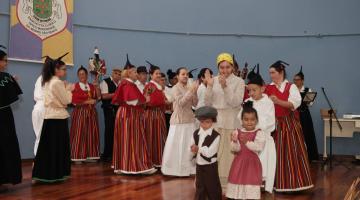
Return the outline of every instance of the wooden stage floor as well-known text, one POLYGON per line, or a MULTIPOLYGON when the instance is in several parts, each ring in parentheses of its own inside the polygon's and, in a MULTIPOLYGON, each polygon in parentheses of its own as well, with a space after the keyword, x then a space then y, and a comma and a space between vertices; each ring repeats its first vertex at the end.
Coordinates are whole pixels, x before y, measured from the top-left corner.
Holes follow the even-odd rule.
MULTIPOLYGON (((62 183, 50 184, 32 184, 31 179, 31 162, 26 160, 23 164, 23 183, 14 186, 6 185, 7 191, 0 193, 0 200, 11 199, 92 199, 103 200, 112 199, 121 200, 140 199, 153 200, 157 199, 174 200, 182 200, 193 199, 195 190, 194 187, 194 178, 177 178, 164 176, 159 173, 151 176, 123 176, 113 174, 109 163, 87 163, 80 165, 72 165, 72 174, 70 179, 62 183)), ((342 159, 341 164, 335 163, 332 169, 323 169, 321 163, 312 163, 311 168, 312 176, 315 183, 315 188, 309 191, 289 194, 282 194, 278 193, 272 194, 262 192, 262 199, 297 200, 311 199, 322 200, 336 200, 343 199, 346 192, 354 179, 360 176, 360 165, 353 164, 350 159, 342 159)))

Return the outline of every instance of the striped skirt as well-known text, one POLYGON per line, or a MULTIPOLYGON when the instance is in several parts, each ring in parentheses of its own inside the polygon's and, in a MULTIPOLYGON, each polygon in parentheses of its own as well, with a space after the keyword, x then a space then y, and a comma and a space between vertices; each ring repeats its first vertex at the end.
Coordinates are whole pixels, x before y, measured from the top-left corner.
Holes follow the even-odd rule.
POLYGON ((305 190, 313 187, 313 183, 312 183, 309 164, 307 152, 302 132, 300 121, 295 117, 294 113, 292 113, 288 116, 282 117, 276 117, 276 129, 274 135, 277 157, 277 161, 275 183, 275 191, 279 192, 298 191, 305 190))
POLYGON ((162 158, 167 132, 165 117, 164 111, 158 108, 153 108, 155 109, 148 109, 146 110, 144 115, 145 121, 145 128, 147 145, 149 150, 149 155, 155 167, 161 167, 162 158))
POLYGON ((112 164, 115 173, 134 174, 139 174, 154 171, 153 164, 150 159, 146 141, 144 126, 144 112, 140 109, 130 106, 121 106, 118 110, 116 116, 114 131, 114 138, 113 157, 112 164))
POLYGON ((100 158, 100 154, 99 147, 100 143, 99 136, 99 130, 97 113, 95 107, 90 105, 84 105, 82 106, 76 106, 72 113, 72 118, 70 134, 71 150, 71 157, 72 161, 76 161, 95 160, 100 158))

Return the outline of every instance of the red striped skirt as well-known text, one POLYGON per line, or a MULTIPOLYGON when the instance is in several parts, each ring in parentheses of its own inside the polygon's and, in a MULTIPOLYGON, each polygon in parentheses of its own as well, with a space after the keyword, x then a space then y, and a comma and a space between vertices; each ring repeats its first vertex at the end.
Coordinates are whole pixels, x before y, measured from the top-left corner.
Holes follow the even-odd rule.
POLYGON ((117 112, 116 116, 114 134, 114 138, 113 159, 112 164, 115 173, 119 173, 132 174, 142 173, 153 170, 153 165, 151 160, 149 156, 145 135, 143 110, 130 106, 120 106, 117 112))
POLYGON ((163 152, 166 139, 167 131, 164 111, 159 108, 152 108, 154 109, 149 109, 145 110, 144 119, 145 117, 145 128, 147 145, 149 150, 149 155, 155 167, 160 167, 161 165, 163 152))
POLYGON ((311 176, 307 152, 302 132, 300 121, 295 117, 294 113, 292 113, 288 116, 282 117, 276 117, 276 129, 274 134, 275 146, 276 144, 277 161, 275 183, 275 191, 281 192, 294 191, 299 191, 308 189, 313 187, 311 176))
POLYGON ((89 159, 99 159, 100 155, 99 144, 100 146, 98 119, 96 109, 94 106, 88 105, 81 106, 76 106, 72 113, 72 117, 70 133, 71 151, 71 159, 74 161, 83 161, 89 159))

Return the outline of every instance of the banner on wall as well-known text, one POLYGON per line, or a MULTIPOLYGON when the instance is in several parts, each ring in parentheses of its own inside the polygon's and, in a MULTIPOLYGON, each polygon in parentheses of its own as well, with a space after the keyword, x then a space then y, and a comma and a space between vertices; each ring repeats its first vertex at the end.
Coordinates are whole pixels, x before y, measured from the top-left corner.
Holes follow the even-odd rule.
POLYGON ((40 62, 42 62, 42 57, 47 55, 51 57, 55 58, 69 51, 69 53, 63 60, 66 64, 73 65, 73 26, 72 22, 73 8, 73 0, 11 0, 10 40, 9 44, 9 58, 13 60, 40 62))

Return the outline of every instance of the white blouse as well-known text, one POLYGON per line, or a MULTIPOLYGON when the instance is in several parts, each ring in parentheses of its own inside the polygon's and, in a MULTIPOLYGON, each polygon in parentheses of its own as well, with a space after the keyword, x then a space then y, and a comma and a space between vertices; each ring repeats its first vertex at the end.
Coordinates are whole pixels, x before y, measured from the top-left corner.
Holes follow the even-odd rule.
MULTIPOLYGON (((263 94, 261 99, 257 100, 255 100, 251 97, 245 100, 245 102, 250 101, 252 101, 254 109, 257 111, 258 117, 258 121, 257 128, 261 129, 265 134, 271 134, 275 129, 275 109, 274 104, 269 97, 265 94, 263 94)), ((242 109, 241 109, 238 115, 238 120, 239 118, 240 125, 242 125, 241 115, 242 113, 242 109)))
POLYGON ((84 84, 86 83, 79 82, 79 84, 80 88, 84 91, 89 91, 90 89, 90 87, 88 83, 84 84))
POLYGON ((138 79, 135 83, 138 88, 139 89, 141 93, 143 93, 145 86, 146 82, 145 84, 141 83, 138 79))
MULTIPOLYGON (((288 101, 293 104, 294 108, 293 110, 296 110, 301 104, 302 100, 299 89, 297 87, 295 84, 291 84, 290 90, 289 93, 290 93, 289 96, 288 101)), ((279 90, 280 92, 284 92, 286 85, 286 84, 290 82, 288 80, 284 80, 281 84, 280 87, 276 86, 279 90)), ((270 85, 276 85, 273 81, 270 85)))
POLYGON ((196 107, 196 109, 197 109, 201 107, 205 106, 205 97, 206 87, 202 82, 197 91, 198 100, 198 103, 196 107))
POLYGON ((167 86, 166 85, 164 90, 165 96, 168 102, 172 103, 174 100, 172 92, 172 88, 167 86))
POLYGON ((44 100, 44 87, 42 85, 42 76, 39 76, 36 81, 35 85, 34 94, 34 101, 39 102, 43 102, 44 100))
POLYGON ((239 112, 243 101, 245 86, 244 80, 232 74, 226 79, 226 84, 227 86, 223 89, 220 84, 218 76, 214 77, 214 82, 212 87, 208 86, 205 93, 205 105, 212 106, 217 109, 218 113, 217 122, 214 127, 220 128, 233 130, 232 129, 240 128, 237 118, 239 112))

